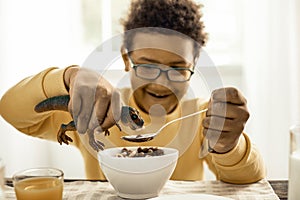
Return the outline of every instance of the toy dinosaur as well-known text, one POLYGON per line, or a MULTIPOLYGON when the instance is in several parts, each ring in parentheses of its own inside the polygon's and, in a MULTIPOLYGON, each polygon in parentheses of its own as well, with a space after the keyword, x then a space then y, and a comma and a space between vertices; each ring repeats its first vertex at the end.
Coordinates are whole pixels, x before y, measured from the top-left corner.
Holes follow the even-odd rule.
MULTIPOLYGON (((37 104, 34 109, 38 113, 47 111, 56 110, 68 111, 68 106, 70 99, 70 95, 65 95, 61 96, 57 96, 46 99, 37 104)), ((143 119, 141 118, 137 109, 127 106, 121 106, 121 115, 120 120, 125 126, 129 126, 133 130, 135 130, 143 127, 144 123, 143 119)), ((70 141, 73 142, 72 138, 65 134, 66 131, 75 131, 76 127, 74 121, 72 121, 67 124, 62 124, 59 130, 57 135, 57 139, 60 144, 64 143, 68 145, 70 141)), ((94 134, 93 130, 86 130, 89 137, 89 142, 93 149, 97 150, 95 151, 103 150, 104 144, 100 141, 96 140, 94 134)), ((117 121, 116 126, 122 131, 120 126, 117 121)), ((110 134, 108 130, 105 131, 105 136, 110 134)))

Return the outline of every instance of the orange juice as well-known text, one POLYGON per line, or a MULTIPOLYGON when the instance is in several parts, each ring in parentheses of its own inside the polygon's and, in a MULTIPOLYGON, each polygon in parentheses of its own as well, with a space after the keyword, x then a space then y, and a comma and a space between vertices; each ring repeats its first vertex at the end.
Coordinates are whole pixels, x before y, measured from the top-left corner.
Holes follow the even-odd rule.
POLYGON ((63 186, 63 181, 53 177, 38 177, 36 178, 28 178, 20 181, 15 184, 15 191, 17 199, 18 200, 62 200, 63 186))

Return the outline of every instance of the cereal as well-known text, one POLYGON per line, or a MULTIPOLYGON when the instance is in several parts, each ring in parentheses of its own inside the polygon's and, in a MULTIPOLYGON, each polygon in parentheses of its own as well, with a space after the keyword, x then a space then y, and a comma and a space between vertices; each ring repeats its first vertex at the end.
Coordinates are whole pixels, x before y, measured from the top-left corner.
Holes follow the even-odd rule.
POLYGON ((145 148, 139 147, 135 150, 130 150, 124 147, 121 151, 121 152, 116 155, 116 157, 146 157, 159 156, 164 155, 164 151, 163 150, 158 148, 159 147, 143 147, 145 148))

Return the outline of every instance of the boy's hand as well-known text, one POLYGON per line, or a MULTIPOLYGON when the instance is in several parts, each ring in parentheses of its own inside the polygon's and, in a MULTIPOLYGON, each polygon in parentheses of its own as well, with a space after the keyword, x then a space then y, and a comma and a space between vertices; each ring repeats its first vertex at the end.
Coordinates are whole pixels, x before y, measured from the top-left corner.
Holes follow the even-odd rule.
POLYGON ((207 116, 203 120, 203 125, 204 129, 203 133, 206 137, 208 139, 210 148, 211 148, 218 153, 225 153, 231 150, 237 145, 239 138, 242 133, 244 129, 245 124, 249 117, 249 113, 246 104, 247 102, 243 95, 235 88, 230 87, 228 88, 221 88, 213 91, 209 103, 208 107, 207 116))
POLYGON ((97 72, 89 69, 83 68, 69 68, 65 73, 65 81, 66 85, 69 89, 70 100, 69 105, 69 110, 75 122, 76 128, 79 133, 84 133, 88 130, 104 131, 115 125, 120 118, 121 108, 120 94, 116 91, 112 85, 97 72))

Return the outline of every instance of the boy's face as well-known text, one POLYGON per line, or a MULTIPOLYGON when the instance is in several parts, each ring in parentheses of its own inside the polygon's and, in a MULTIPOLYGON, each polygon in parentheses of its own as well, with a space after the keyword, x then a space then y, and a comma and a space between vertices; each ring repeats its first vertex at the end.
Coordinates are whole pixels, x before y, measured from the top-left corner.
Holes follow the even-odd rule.
POLYGON ((131 71, 131 84, 134 92, 133 95, 136 102, 140 109, 148 113, 151 107, 156 104, 160 105, 164 108, 166 113, 170 113, 175 109, 187 90, 189 85, 189 80, 183 81, 181 74, 185 74, 186 77, 190 77, 192 73, 194 65, 193 43, 189 40, 175 35, 170 35, 143 33, 138 33, 133 40, 133 50, 127 58, 127 61, 125 57, 126 71, 131 71), (138 65, 140 64, 156 64, 152 66, 159 68, 155 73, 157 73, 157 78, 151 78, 154 72, 149 71, 148 65, 143 69, 144 73, 138 70, 142 69, 133 68, 133 65, 138 65), (173 81, 178 78, 182 81, 181 82, 173 81), (165 70, 170 70, 170 69, 174 71, 166 73, 165 70), (142 77, 143 74, 147 76, 142 77), (160 75, 158 75, 160 70, 160 75))

